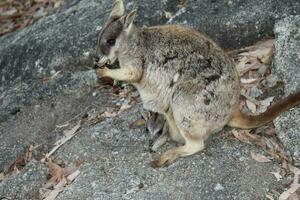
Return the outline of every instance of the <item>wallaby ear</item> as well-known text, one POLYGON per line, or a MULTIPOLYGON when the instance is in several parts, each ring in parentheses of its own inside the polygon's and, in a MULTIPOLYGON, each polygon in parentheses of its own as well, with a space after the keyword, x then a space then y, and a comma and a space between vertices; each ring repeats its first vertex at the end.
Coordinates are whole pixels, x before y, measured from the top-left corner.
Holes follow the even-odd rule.
POLYGON ((122 0, 116 0, 113 6, 113 8, 110 14, 109 18, 117 18, 123 16, 123 15, 125 11, 124 5, 122 0))
POLYGON ((125 18, 125 23, 124 24, 127 29, 133 22, 136 16, 136 10, 134 10, 130 12, 125 18))

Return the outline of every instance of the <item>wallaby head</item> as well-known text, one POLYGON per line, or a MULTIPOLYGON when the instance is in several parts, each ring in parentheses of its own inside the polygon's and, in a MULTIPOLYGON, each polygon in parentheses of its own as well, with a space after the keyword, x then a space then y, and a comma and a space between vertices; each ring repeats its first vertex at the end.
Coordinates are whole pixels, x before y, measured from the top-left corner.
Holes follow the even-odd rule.
POLYGON ((136 11, 131 11, 128 15, 124 14, 125 12, 124 5, 122 0, 116 0, 114 4, 111 12, 107 21, 100 32, 98 37, 97 48, 97 54, 103 54, 104 56, 99 63, 100 65, 107 63, 112 64, 116 61, 117 57, 123 53, 126 49, 126 45, 130 40, 135 28, 133 24, 136 15, 136 11))

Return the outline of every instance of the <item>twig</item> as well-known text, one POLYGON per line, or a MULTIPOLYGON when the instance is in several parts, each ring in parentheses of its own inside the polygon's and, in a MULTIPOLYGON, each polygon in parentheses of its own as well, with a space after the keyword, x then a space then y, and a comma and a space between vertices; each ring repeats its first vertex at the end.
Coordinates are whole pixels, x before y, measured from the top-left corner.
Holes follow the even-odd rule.
POLYGON ((55 143, 55 147, 48 153, 45 156, 41 161, 43 162, 47 158, 48 158, 54 153, 64 144, 72 138, 77 134, 81 124, 81 121, 79 121, 78 124, 73 127, 70 131, 72 133, 70 133, 59 140, 55 143))

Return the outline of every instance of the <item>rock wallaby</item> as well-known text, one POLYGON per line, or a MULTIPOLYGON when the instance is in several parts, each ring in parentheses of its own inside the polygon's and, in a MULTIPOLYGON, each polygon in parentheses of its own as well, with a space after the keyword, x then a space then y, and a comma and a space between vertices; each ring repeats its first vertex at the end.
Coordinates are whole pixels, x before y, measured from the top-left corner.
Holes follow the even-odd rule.
POLYGON ((145 109, 162 114, 168 123, 170 137, 183 145, 170 150, 151 162, 153 167, 160 167, 171 163, 177 158, 194 154, 204 149, 204 141, 210 135, 221 130, 225 125, 241 128, 253 128, 261 126, 271 121, 279 114, 300 103, 300 91, 279 101, 273 105, 264 113, 254 116, 250 116, 241 112, 239 108, 240 85, 238 75, 233 62, 218 45, 205 35, 190 28, 176 25, 167 25, 142 28, 135 26, 133 22, 136 16, 136 10, 126 14, 122 0, 116 0, 106 23, 100 32, 97 45, 97 52, 104 57, 97 63, 101 68, 97 69, 97 74, 102 77, 109 77, 116 80, 129 82, 135 86, 139 92, 145 109), (109 69, 104 65, 114 63, 117 59, 121 68, 115 69, 109 69))

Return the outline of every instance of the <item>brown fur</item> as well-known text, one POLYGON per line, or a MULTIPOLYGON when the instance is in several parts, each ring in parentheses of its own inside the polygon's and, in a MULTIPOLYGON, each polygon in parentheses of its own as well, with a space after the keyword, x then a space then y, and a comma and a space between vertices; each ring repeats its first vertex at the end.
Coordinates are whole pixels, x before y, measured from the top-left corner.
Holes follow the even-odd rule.
POLYGON ((118 19, 108 24, 100 34, 98 42, 98 50, 106 56, 99 63, 113 63, 117 58, 120 64, 120 69, 111 69, 105 68, 97 70, 98 75, 102 77, 106 76, 117 80, 126 81, 134 85, 138 90, 145 109, 161 114, 165 117, 169 127, 170 137, 174 140, 184 144, 162 154, 160 158, 153 161, 151 166, 158 167, 171 163, 177 158, 194 154, 204 149, 204 140, 212 134, 221 130, 227 124, 234 127, 250 128, 259 126, 270 121, 280 113, 299 103, 300 99, 300 93, 287 97, 275 104, 263 114, 256 116, 248 116, 240 112, 238 108, 240 91, 239 78, 233 62, 220 47, 205 35, 187 27, 171 25, 142 28, 136 27, 133 23, 135 11, 124 16, 124 8, 122 0, 117 0, 108 21, 110 22, 117 17, 118 19))
POLYGON ((228 125, 232 127, 248 129, 259 127, 273 120, 279 115, 283 112, 295 106, 300 103, 300 91, 297 92, 286 97, 278 101, 269 107, 265 112, 258 115, 247 115, 242 112, 241 112, 239 108, 237 110, 233 115, 232 119, 229 121, 228 125))

